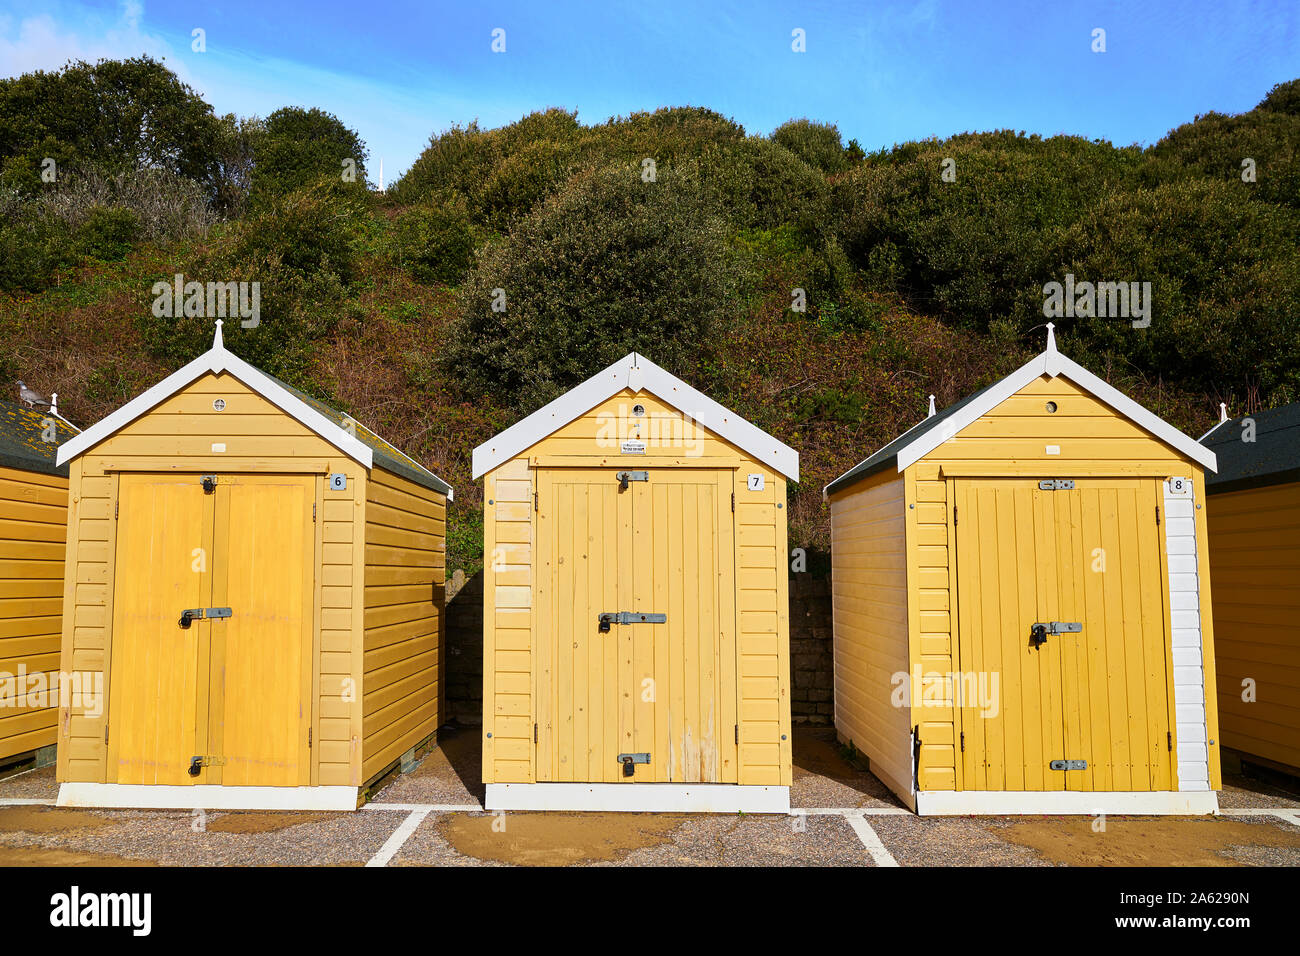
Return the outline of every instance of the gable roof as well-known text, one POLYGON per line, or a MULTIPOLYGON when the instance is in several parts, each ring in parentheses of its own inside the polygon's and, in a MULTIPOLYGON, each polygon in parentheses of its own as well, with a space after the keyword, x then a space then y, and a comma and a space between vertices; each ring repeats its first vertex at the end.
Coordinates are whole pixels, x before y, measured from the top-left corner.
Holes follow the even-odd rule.
POLYGON ((1053 323, 1048 323, 1048 341, 1046 350, 1006 377, 978 391, 936 414, 930 416, 827 485, 823 491, 823 498, 890 467, 901 472, 1041 376, 1065 377, 1159 439, 1211 471, 1217 467, 1214 453, 1056 350, 1053 323))
POLYGON ((59 447, 57 462, 61 466, 99 443, 205 374, 228 373, 364 467, 370 469, 377 461, 383 467, 452 498, 453 490, 449 484, 346 415, 257 369, 224 348, 221 332, 222 320, 217 320, 213 347, 102 420, 59 447))
POLYGON ((1202 443, 1216 453, 1220 467, 1218 473, 1206 479, 1207 493, 1220 493, 1254 487, 1300 481, 1300 402, 1224 421, 1202 438, 1202 443), (1255 426, 1255 440, 1251 442, 1242 441, 1242 423, 1247 418, 1253 419, 1255 426))
POLYGON ((0 401, 0 465, 23 470, 67 477, 69 471, 67 466, 58 464, 56 459, 58 448, 76 434, 75 429, 49 411, 27 407, 9 402, 0 401), (55 440, 47 442, 45 438, 47 423, 52 423, 55 430, 55 440))
POLYGON ((626 388, 635 392, 648 391, 792 481, 798 481, 798 453, 794 450, 634 351, 478 447, 473 452, 473 478, 477 478, 525 450, 626 388))

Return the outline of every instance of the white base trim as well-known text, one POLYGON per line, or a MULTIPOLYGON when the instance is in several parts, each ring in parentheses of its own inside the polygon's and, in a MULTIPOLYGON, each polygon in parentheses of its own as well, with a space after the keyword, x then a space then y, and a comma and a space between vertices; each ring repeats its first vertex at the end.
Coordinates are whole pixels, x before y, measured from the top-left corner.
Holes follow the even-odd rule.
POLYGON ((1164 791, 1135 792, 1037 791, 923 791, 916 794, 917 815, 1017 815, 1021 814, 1136 815, 1205 815, 1218 813, 1217 795, 1215 791, 1186 792, 1164 791))
POLYGON ((644 812, 771 813, 787 814, 790 808, 788 787, 725 784, 609 783, 500 783, 486 785, 485 810, 644 812))
POLYGON ((63 807, 158 809, 254 810, 312 810, 353 811, 357 809, 359 788, 347 786, 289 787, 264 786, 180 785, 131 785, 96 783, 66 783, 61 783, 56 806, 63 807))

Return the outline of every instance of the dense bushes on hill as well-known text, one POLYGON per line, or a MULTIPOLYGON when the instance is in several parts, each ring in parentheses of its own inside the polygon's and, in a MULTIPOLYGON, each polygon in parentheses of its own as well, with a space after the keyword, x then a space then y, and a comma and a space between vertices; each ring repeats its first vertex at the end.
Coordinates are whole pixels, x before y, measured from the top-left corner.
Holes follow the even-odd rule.
POLYGON ((655 183, 644 183, 637 167, 624 166, 583 173, 517 225, 507 238, 487 249, 461 289, 459 318, 450 330, 442 357, 445 369, 476 390, 492 394, 495 401, 521 411, 535 408, 628 352, 641 350, 666 367, 680 369, 686 356, 706 342, 733 307, 737 281, 728 242, 728 230, 710 191, 703 187, 696 171, 686 168, 663 170, 655 183))
MULTIPOLYGON (((160 63, 144 58, 0 80, 0 370, 101 414, 208 346, 212 316, 154 315, 152 283, 168 280, 260 283, 260 321, 254 328, 228 316, 224 338, 243 357, 325 398, 334 387, 362 402, 386 388, 382 408, 416 453, 468 490, 456 507, 474 507, 466 456, 476 442, 632 349, 644 352, 804 451, 808 488, 920 417, 930 391, 950 402, 1041 348, 1047 282, 1151 282, 1152 323, 1069 316, 1056 318, 1062 346, 1191 431, 1208 424, 1223 398, 1238 412, 1300 399, 1300 80, 1277 85, 1255 109, 1234 117, 1208 112, 1145 149, 1067 136, 1044 138, 1004 130, 905 143, 867 155, 833 125, 797 118, 760 137, 710 109, 677 106, 584 125, 571 110, 543 109, 497 130, 471 123, 441 131, 385 196, 366 189, 366 144, 324 109, 282 108, 265 119, 218 116, 160 63), (59 369, 65 380, 43 381, 27 367, 59 369), (56 161, 55 182, 40 177, 46 156, 56 161), (1253 159, 1255 182, 1242 181, 1243 159, 1253 159), (356 182, 345 181, 344 160, 355 160, 356 182)), ((795 541, 816 538, 821 505, 813 492, 791 498, 795 541)))

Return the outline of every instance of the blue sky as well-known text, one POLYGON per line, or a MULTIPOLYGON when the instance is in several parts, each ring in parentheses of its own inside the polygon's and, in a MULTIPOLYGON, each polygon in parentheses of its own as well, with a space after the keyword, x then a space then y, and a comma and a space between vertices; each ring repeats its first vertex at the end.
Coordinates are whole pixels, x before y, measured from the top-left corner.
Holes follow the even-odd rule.
POLYGON ((122 57, 146 53, 162 58, 221 112, 264 115, 283 105, 320 106, 358 130, 371 149, 371 176, 376 179, 381 156, 388 182, 413 161, 434 131, 474 119, 494 127, 549 105, 577 110, 583 123, 666 105, 703 105, 733 117, 752 133, 766 133, 793 116, 828 121, 869 149, 933 135, 1006 127, 1049 135, 1061 132, 1147 145, 1200 112, 1249 110, 1276 83, 1300 76, 1300 5, 1292 0, 1154 0, 1113 0, 976 3, 971 0, 871 0, 857 3, 557 2, 255 2, 224 0, 199 5, 151 0, 0 2, 0 75, 57 68, 70 58, 122 57), (195 28, 206 31, 206 53, 190 49, 195 28), (505 53, 492 53, 492 31, 505 30, 505 53), (1096 28, 1105 30, 1106 53, 1091 51, 1096 28), (791 50, 795 29, 805 31, 806 53, 791 50))

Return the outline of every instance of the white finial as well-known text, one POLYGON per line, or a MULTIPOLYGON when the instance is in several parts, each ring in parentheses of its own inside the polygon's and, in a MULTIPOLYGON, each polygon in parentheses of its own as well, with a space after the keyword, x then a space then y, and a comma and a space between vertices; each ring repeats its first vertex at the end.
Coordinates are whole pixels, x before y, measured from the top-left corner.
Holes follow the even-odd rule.
POLYGON ((1229 421, 1228 415, 1226 409, 1226 403, 1221 403, 1221 414, 1220 423, 1229 421))
POLYGON ((58 417, 57 402, 58 397, 57 393, 52 393, 51 398, 50 410, 51 414, 58 417))
POLYGON ((222 329, 223 322, 220 318, 215 321, 215 329, 213 345, 213 349, 220 349, 224 348, 223 342, 222 329))
POLYGON ((932 417, 936 415, 935 397, 932 393, 929 397, 928 417, 932 417))
POLYGON ((1046 323, 1046 326, 1048 335, 1047 342, 1047 352, 1057 352, 1054 331, 1054 323, 1046 323))

